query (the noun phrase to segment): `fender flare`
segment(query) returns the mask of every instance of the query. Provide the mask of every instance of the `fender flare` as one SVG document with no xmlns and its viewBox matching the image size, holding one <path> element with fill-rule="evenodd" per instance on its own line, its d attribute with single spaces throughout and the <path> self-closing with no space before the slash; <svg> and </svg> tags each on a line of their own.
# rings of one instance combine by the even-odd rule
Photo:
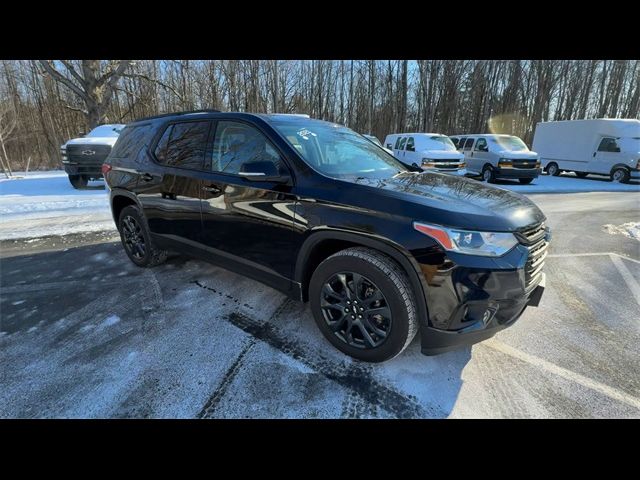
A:
<svg viewBox="0 0 640 480">
<path fill-rule="evenodd" d="M 304 284 L 304 276 L 307 260 L 315 247 L 325 240 L 340 240 L 375 249 L 389 256 L 402 266 L 406 272 L 413 290 L 417 305 L 419 321 L 421 325 L 428 326 L 429 322 L 428 307 L 426 301 L 427 283 L 416 260 L 411 257 L 410 253 L 400 245 L 383 237 L 362 233 L 330 228 L 323 228 L 310 234 L 301 247 L 297 255 L 294 274 L 294 280 L 300 284 L 303 292 L 307 290 Z"/>
<path fill-rule="evenodd" d="M 122 196 L 126 197 L 132 201 L 138 208 L 142 210 L 142 207 L 136 195 L 133 193 L 127 190 L 119 188 L 112 188 L 110 194 L 110 204 L 112 216 L 117 226 L 119 220 L 115 216 L 113 205 L 114 198 L 118 196 Z"/>
</svg>

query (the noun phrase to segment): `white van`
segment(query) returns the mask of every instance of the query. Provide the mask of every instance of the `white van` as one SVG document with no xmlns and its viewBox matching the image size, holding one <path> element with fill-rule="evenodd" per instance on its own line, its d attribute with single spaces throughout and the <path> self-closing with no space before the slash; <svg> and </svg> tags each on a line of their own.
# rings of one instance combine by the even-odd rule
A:
<svg viewBox="0 0 640 480">
<path fill-rule="evenodd" d="M 390 149 L 383 146 L 379 139 L 373 135 L 366 134 L 362 134 L 362 136 L 366 138 L 378 146 L 382 148 L 390 154 L 393 155 L 393 150 Z"/>
<path fill-rule="evenodd" d="M 401 133 L 387 135 L 383 146 L 393 150 L 393 155 L 406 164 L 415 164 L 425 169 L 457 175 L 466 175 L 464 156 L 457 152 L 455 146 L 446 135 L 431 133 Z"/>
<path fill-rule="evenodd" d="M 541 172 L 539 159 L 537 153 L 529 150 L 525 143 L 518 137 L 510 135 L 498 134 L 470 134 L 468 135 L 456 135 L 450 137 L 457 149 L 464 154 L 468 172 L 475 175 L 481 175 L 486 182 L 493 183 L 497 178 L 518 179 L 521 184 L 530 184 Z"/>
<path fill-rule="evenodd" d="M 589 174 L 609 175 L 612 181 L 627 183 L 631 178 L 640 180 L 640 119 L 594 119 L 592 120 L 580 120 L 545 122 L 538 123 L 534 134 L 533 147 L 540 155 L 543 167 L 549 175 L 557 176 L 563 171 L 574 171 L 578 177 L 584 178 Z"/>
</svg>

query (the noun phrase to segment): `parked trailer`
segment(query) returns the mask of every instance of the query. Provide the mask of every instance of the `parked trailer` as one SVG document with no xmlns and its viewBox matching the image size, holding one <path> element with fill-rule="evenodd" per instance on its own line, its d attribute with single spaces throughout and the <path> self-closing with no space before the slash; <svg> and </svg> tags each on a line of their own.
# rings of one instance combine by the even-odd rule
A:
<svg viewBox="0 0 640 480">
<path fill-rule="evenodd" d="M 572 171 L 582 178 L 590 174 L 609 175 L 612 181 L 625 183 L 632 179 L 640 179 L 640 119 L 594 119 L 592 120 L 578 120 L 547 122 L 537 123 L 532 147 L 540 156 L 543 169 L 551 175 L 556 176 L 565 171 Z"/>
</svg>

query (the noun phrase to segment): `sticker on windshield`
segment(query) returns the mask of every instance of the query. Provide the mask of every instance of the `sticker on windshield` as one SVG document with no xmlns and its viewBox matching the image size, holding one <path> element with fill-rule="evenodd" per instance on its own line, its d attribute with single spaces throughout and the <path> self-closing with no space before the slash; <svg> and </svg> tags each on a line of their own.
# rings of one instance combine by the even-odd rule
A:
<svg viewBox="0 0 640 480">
<path fill-rule="evenodd" d="M 312 136 L 317 137 L 317 134 L 316 134 L 312 132 L 307 129 L 301 129 L 296 133 L 304 139 L 307 140 L 309 140 L 309 136 Z"/>
</svg>

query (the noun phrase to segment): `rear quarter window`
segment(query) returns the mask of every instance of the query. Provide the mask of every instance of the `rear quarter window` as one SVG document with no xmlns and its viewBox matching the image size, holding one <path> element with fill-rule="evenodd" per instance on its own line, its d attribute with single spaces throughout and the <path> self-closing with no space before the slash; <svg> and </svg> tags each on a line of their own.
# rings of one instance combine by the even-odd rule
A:
<svg viewBox="0 0 640 480">
<path fill-rule="evenodd" d="M 127 126 L 120 135 L 113 148 L 110 156 L 116 158 L 126 158 L 134 161 L 138 156 L 141 150 L 149 144 L 153 133 L 152 124 L 143 124 L 145 125 L 133 126 Z"/>
</svg>

